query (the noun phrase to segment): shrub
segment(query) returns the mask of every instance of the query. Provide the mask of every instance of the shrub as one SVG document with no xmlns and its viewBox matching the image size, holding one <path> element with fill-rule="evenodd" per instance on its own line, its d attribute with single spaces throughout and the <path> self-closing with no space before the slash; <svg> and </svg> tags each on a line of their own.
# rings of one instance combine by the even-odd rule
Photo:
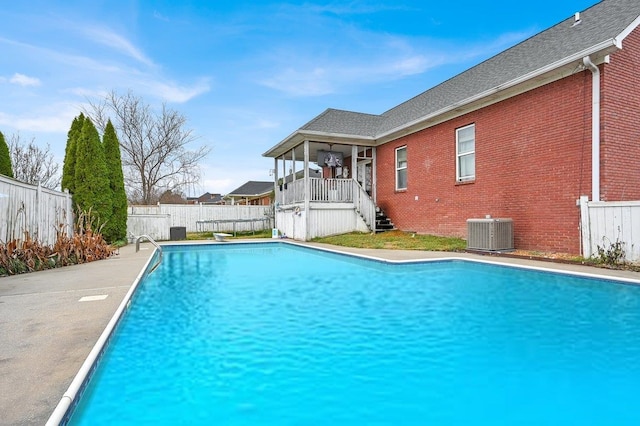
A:
<svg viewBox="0 0 640 426">
<path fill-rule="evenodd" d="M 94 229 L 96 225 L 92 222 L 90 212 L 78 214 L 74 236 L 68 237 L 62 224 L 58 228 L 56 241 L 53 246 L 42 245 L 31 237 L 28 232 L 24 233 L 24 238 L 20 241 L 16 239 L 0 245 L 0 275 L 12 275 L 77 264 L 85 263 L 110 257 L 117 250 L 105 241 L 101 233 L 101 225 Z"/>
<path fill-rule="evenodd" d="M 624 243 L 617 238 L 615 242 L 611 242 L 607 237 L 603 237 L 603 246 L 597 245 L 597 254 L 596 261 L 598 262 L 612 267 L 624 264 L 626 255 L 624 245 Z"/>
</svg>

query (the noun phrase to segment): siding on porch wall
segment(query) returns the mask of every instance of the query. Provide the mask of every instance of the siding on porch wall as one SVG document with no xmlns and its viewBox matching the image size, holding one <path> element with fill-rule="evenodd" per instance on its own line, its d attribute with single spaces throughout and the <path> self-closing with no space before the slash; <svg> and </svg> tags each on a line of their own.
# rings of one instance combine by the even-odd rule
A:
<svg viewBox="0 0 640 426">
<path fill-rule="evenodd" d="M 602 85 L 601 162 L 601 201 L 619 201 L 640 200 L 640 30 L 636 29 L 623 40 L 623 49 L 611 56 L 611 63 L 604 66 Z"/>
<path fill-rule="evenodd" d="M 591 72 L 583 71 L 552 83 L 388 143 L 378 147 L 377 202 L 398 228 L 427 234 L 466 237 L 466 219 L 490 216 L 494 218 L 512 218 L 514 222 L 514 242 L 517 249 L 548 250 L 580 254 L 579 209 L 575 203 L 581 194 L 591 196 Z M 470 183 L 456 183 L 456 129 L 475 122 L 476 179 Z M 406 191 L 395 191 L 395 148 L 407 145 L 408 182 Z"/>
</svg>

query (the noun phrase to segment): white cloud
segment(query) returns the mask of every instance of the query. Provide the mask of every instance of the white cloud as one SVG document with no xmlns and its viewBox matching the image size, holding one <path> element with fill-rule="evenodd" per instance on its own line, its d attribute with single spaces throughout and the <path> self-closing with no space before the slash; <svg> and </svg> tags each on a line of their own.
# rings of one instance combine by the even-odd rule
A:
<svg viewBox="0 0 640 426">
<path fill-rule="evenodd" d="M 153 17 L 159 20 L 167 22 L 170 22 L 170 19 L 159 12 L 160 11 L 154 10 L 153 13 Z"/>
<path fill-rule="evenodd" d="M 273 129 L 278 128 L 280 127 L 280 123 L 278 122 L 262 118 L 258 120 L 256 126 L 257 128 L 262 129 Z"/>
<path fill-rule="evenodd" d="M 100 61 L 84 56 L 67 54 L 60 51 L 39 46 L 7 39 L 0 37 L 0 42 L 18 48 L 23 56 L 30 58 L 36 58 L 41 61 L 52 61 L 59 65 L 62 65 L 69 73 L 80 70 L 90 70 L 94 76 L 98 72 L 112 73 L 122 71 L 119 67 L 111 65 L 107 65 Z"/>
<path fill-rule="evenodd" d="M 219 193 L 225 195 L 241 185 L 236 185 L 236 182 L 232 179 L 228 179 L 212 178 L 210 179 L 203 179 L 201 184 L 204 189 L 203 189 L 202 193 L 206 192 Z M 196 195 L 201 195 L 200 193 Z"/>
<path fill-rule="evenodd" d="M 406 38 L 375 33 L 367 34 L 354 31 L 351 38 L 360 42 L 343 44 L 353 46 L 347 50 L 337 47 L 330 52 L 319 53 L 313 56 L 296 52 L 323 51 L 316 46 L 304 45 L 281 47 L 273 50 L 265 61 L 271 65 L 264 68 L 271 71 L 269 76 L 258 79 L 259 84 L 292 96 L 301 97 L 319 96 L 341 92 L 350 87 L 395 80 L 424 73 L 431 69 L 444 65 L 469 62 L 490 56 L 527 37 L 528 32 L 503 34 L 494 40 L 463 46 L 452 46 L 444 41 L 415 38 Z"/>
<path fill-rule="evenodd" d="M 334 83 L 332 81 L 338 74 L 333 72 L 338 70 L 331 70 L 328 72 L 325 68 L 306 69 L 303 67 L 300 69 L 295 69 L 289 68 L 285 69 L 281 72 L 261 81 L 264 86 L 295 96 L 317 96 L 329 94 L 335 91 Z"/>
<path fill-rule="evenodd" d="M 91 38 L 95 42 L 111 47 L 124 54 L 135 59 L 140 62 L 148 66 L 155 66 L 152 60 L 147 57 L 144 53 L 135 46 L 127 39 L 107 28 L 101 28 L 92 26 L 83 28 L 83 32 Z"/>
<path fill-rule="evenodd" d="M 191 99 L 209 91 L 210 90 L 210 86 L 207 80 L 203 79 L 191 87 L 182 86 L 171 83 L 167 83 L 160 81 L 151 81 L 146 84 L 152 94 L 169 102 L 184 103 Z"/>
<path fill-rule="evenodd" d="M 410 56 L 412 57 L 403 58 L 398 61 L 390 66 L 389 70 L 404 76 L 410 75 L 419 74 L 423 72 L 430 67 L 429 62 L 425 56 L 420 55 Z"/>
<path fill-rule="evenodd" d="M 51 105 L 47 110 L 39 111 L 34 111 L 33 113 L 18 115 L 8 114 L 4 112 L 0 112 L 0 125 L 9 127 L 20 131 L 33 132 L 61 132 L 66 133 L 71 125 L 73 119 L 79 112 L 79 107 L 68 104 L 59 104 L 57 105 Z"/>
<path fill-rule="evenodd" d="M 108 91 L 104 90 L 91 89 L 80 87 L 74 87 L 76 88 L 71 88 L 60 91 L 63 93 L 69 93 L 85 98 L 104 98 L 108 93 Z"/>
<path fill-rule="evenodd" d="M 19 47 L 24 52 L 29 52 L 30 56 L 34 56 L 47 59 L 58 66 L 65 66 L 65 71 L 60 76 L 83 86 L 59 89 L 61 93 L 70 93 L 84 97 L 102 97 L 107 91 L 120 89 L 125 90 L 133 87 L 145 89 L 147 93 L 169 102 L 184 103 L 210 90 L 209 78 L 203 78 L 191 85 L 183 85 L 170 81 L 154 72 L 147 72 L 134 69 L 123 63 L 107 63 L 103 58 L 97 59 L 89 57 L 70 54 L 55 50 L 33 45 L 0 38 L 0 42 L 6 43 Z M 96 30 L 94 35 L 99 34 L 106 42 L 110 40 L 114 44 L 121 42 L 122 49 L 130 51 L 132 55 L 137 56 L 136 49 L 123 39 L 114 34 L 107 31 L 100 32 Z M 12 79 L 12 83 L 25 85 L 29 84 L 34 85 L 39 84 L 39 80 L 25 76 L 17 73 Z M 140 60 L 153 64 L 141 55 Z M 116 83 L 116 86 L 109 86 L 107 82 Z"/>
<path fill-rule="evenodd" d="M 298 69 L 287 68 L 259 82 L 265 86 L 283 92 L 289 95 L 302 97 L 319 96 L 335 93 L 348 86 L 365 84 L 388 80 L 395 80 L 403 77 L 422 73 L 429 69 L 442 63 L 442 58 L 437 54 L 430 58 L 426 55 L 417 54 L 403 55 L 394 58 L 390 57 L 384 59 L 370 58 L 364 58 L 360 61 L 325 63 L 323 68 L 307 69 L 303 65 Z"/>
<path fill-rule="evenodd" d="M 23 74 L 15 73 L 9 80 L 10 83 L 15 84 L 26 87 L 31 86 L 35 87 L 41 85 L 40 79 L 33 77 L 29 77 Z"/>
<path fill-rule="evenodd" d="M 258 157 L 254 160 L 243 163 L 236 167 L 229 167 L 229 165 L 221 163 L 219 159 L 214 159 L 201 165 L 202 178 L 200 188 L 195 188 L 191 191 L 200 192 L 192 195 L 198 196 L 205 192 L 226 194 L 234 190 L 249 181 L 272 181 L 274 178 L 269 176 L 269 168 L 273 166 L 272 159 L 265 159 Z"/>
<path fill-rule="evenodd" d="M 328 13 L 338 15 L 355 15 L 370 14 L 395 10 L 408 10 L 407 7 L 394 5 L 391 6 L 380 3 L 369 4 L 366 2 L 353 2 L 336 2 L 323 5 L 315 4 L 305 4 L 299 8 L 302 9 L 308 9 L 309 12 L 314 13 Z"/>
</svg>

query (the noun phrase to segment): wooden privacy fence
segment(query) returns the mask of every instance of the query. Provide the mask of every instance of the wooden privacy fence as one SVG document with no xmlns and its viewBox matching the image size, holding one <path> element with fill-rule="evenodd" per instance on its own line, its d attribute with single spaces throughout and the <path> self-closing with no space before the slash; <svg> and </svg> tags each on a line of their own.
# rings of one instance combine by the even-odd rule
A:
<svg viewBox="0 0 640 426">
<path fill-rule="evenodd" d="M 627 261 L 634 262 L 640 261 L 640 201 L 596 202 L 591 202 L 585 197 L 580 197 L 581 217 L 582 245 L 583 257 L 587 258 L 598 253 L 598 246 L 607 249 L 617 242 L 622 242 Z"/>
<path fill-rule="evenodd" d="M 169 204 L 161 204 L 150 206 L 129 206 L 128 211 L 127 231 L 129 236 L 148 235 L 157 240 L 169 240 L 170 227 L 185 227 L 187 232 L 212 231 L 230 232 L 237 231 L 255 231 L 272 228 L 272 206 L 232 205 L 211 205 L 203 204 L 191 205 Z"/>
<path fill-rule="evenodd" d="M 0 244 L 16 239 L 21 240 L 26 232 L 34 239 L 45 245 L 51 245 L 55 243 L 57 236 L 57 232 L 60 228 L 70 236 L 73 232 L 73 217 L 72 198 L 69 193 L 56 191 L 42 187 L 30 185 L 4 176 L 0 176 Z"/>
</svg>

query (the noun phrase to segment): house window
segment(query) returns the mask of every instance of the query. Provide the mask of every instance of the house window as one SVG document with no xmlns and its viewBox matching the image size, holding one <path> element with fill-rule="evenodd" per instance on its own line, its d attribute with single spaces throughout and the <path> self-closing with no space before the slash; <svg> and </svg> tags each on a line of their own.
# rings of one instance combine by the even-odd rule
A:
<svg viewBox="0 0 640 426">
<path fill-rule="evenodd" d="M 456 129 L 456 153 L 457 157 L 456 168 L 456 177 L 457 181 L 469 181 L 475 179 L 475 123 L 461 128 Z"/>
<path fill-rule="evenodd" d="M 406 145 L 405 147 L 397 148 L 396 151 L 396 190 L 402 190 L 407 188 L 407 156 Z"/>
</svg>

